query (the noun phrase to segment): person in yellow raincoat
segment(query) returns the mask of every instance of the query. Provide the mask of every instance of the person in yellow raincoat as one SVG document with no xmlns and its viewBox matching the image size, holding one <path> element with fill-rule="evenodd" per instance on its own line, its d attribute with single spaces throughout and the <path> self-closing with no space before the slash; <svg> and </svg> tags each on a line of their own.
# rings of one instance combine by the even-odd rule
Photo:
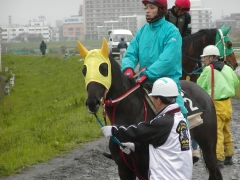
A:
<svg viewBox="0 0 240 180">
<path fill-rule="evenodd" d="M 201 56 L 204 60 L 206 66 L 200 76 L 197 80 L 197 84 L 203 88 L 213 99 L 216 111 L 217 119 L 217 131 L 218 135 L 216 151 L 218 163 L 218 167 L 222 168 L 226 165 L 233 165 L 232 157 L 234 154 L 234 149 L 232 137 L 230 130 L 230 124 L 232 116 L 232 107 L 230 97 L 235 96 L 235 89 L 239 83 L 238 77 L 232 69 L 232 68 L 224 64 L 225 63 L 217 59 L 220 55 L 219 51 L 217 47 L 213 45 L 208 45 L 210 46 L 205 47 Z M 211 87 L 214 82 L 214 88 Z"/>
</svg>

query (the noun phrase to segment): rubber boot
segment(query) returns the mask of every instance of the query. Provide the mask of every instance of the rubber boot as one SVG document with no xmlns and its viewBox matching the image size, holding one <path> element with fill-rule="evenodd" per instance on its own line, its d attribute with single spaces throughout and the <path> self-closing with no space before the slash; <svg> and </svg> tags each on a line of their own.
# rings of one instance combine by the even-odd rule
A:
<svg viewBox="0 0 240 180">
<path fill-rule="evenodd" d="M 225 165 L 233 165 L 232 157 L 225 157 L 224 164 Z"/>
<path fill-rule="evenodd" d="M 222 161 L 217 160 L 217 164 L 219 168 L 224 168 L 224 162 Z"/>
<path fill-rule="evenodd" d="M 200 157 L 200 155 L 199 150 L 193 150 L 192 152 L 193 160 L 193 164 L 194 164 L 199 161 Z"/>
<path fill-rule="evenodd" d="M 101 154 L 110 159 L 114 159 L 112 157 L 112 154 L 107 152 L 104 152 Z"/>
</svg>

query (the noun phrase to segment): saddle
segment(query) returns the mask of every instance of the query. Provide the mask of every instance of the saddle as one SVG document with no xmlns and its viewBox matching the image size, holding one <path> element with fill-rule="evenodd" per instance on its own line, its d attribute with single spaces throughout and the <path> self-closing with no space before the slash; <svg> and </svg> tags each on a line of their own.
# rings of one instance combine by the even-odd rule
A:
<svg viewBox="0 0 240 180">
<path fill-rule="evenodd" d="M 188 112 L 188 121 L 190 129 L 194 128 L 194 127 L 198 126 L 203 123 L 203 118 L 202 120 L 201 115 L 204 111 L 187 93 L 182 90 L 181 94 L 183 98 L 184 102 L 184 105 Z M 157 113 L 152 100 L 152 97 L 148 96 L 149 92 L 151 92 L 151 85 L 149 84 L 145 84 L 144 83 L 143 88 L 145 91 L 145 97 L 148 103 L 154 112 Z"/>
</svg>

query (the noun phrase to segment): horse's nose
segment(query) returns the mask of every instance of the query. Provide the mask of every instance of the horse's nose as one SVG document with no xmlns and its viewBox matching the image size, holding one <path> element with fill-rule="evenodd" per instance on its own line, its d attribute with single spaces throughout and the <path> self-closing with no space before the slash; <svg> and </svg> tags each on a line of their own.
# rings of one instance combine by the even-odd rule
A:
<svg viewBox="0 0 240 180">
<path fill-rule="evenodd" d="M 86 102 L 86 106 L 88 109 L 90 113 L 96 113 L 98 110 L 101 103 L 100 100 L 94 99 L 87 99 Z"/>
</svg>

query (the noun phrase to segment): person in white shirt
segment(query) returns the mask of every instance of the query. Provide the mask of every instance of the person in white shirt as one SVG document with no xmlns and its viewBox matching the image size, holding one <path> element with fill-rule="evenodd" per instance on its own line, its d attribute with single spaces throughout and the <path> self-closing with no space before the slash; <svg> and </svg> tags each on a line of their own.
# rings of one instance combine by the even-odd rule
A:
<svg viewBox="0 0 240 180">
<path fill-rule="evenodd" d="M 106 126 L 102 127 L 103 134 L 107 137 L 114 136 L 124 141 L 122 151 L 128 154 L 132 151 L 139 151 L 149 153 L 149 180 L 168 180 L 172 179 L 177 180 L 192 180 L 192 170 L 193 166 L 192 157 L 192 151 L 190 146 L 191 140 L 190 134 L 188 126 L 179 106 L 176 102 L 176 97 L 179 95 L 177 85 L 171 78 L 164 77 L 154 81 L 152 92 L 148 95 L 153 97 L 153 102 L 156 109 L 156 117 L 149 122 L 141 122 L 137 124 L 128 126 L 112 125 L 114 126 Z M 146 148 L 146 143 L 149 146 Z"/>
</svg>

